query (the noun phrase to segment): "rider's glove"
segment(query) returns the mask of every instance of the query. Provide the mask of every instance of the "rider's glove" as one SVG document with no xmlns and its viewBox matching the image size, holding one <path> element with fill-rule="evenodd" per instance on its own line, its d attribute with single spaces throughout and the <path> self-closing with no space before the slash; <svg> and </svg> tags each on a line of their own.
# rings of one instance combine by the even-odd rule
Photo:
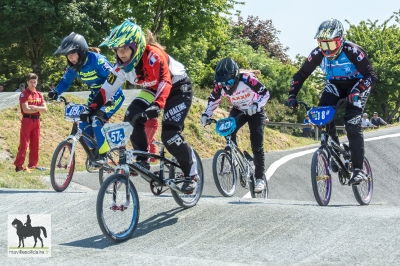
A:
<svg viewBox="0 0 400 266">
<path fill-rule="evenodd" d="M 48 92 L 48 96 L 50 99 L 57 100 L 59 95 L 58 96 L 58 92 L 56 90 L 52 90 Z"/>
<path fill-rule="evenodd" d="M 348 96 L 348 101 L 351 103 L 357 102 L 359 100 L 360 90 L 356 88 L 353 88 L 350 92 L 350 94 Z"/>
<path fill-rule="evenodd" d="M 145 111 L 145 115 L 147 118 L 148 119 L 157 118 L 159 116 L 160 112 L 160 108 L 158 104 L 153 102 Z"/>
<path fill-rule="evenodd" d="M 250 117 L 251 116 L 256 113 L 257 113 L 258 105 L 255 101 L 254 103 L 249 106 L 247 113 Z"/>
<path fill-rule="evenodd" d="M 206 114 L 202 114 L 202 116 L 200 120 L 200 123 L 204 126 L 206 126 L 208 123 L 209 116 Z"/>
<path fill-rule="evenodd" d="M 90 118 L 95 112 L 94 108 L 88 107 L 82 112 L 81 112 L 80 116 L 80 120 L 83 122 L 89 122 Z"/>
<path fill-rule="evenodd" d="M 111 97 L 110 100 L 107 101 L 104 106 L 113 106 L 115 102 L 114 99 L 114 97 Z"/>
<path fill-rule="evenodd" d="M 290 95 L 289 96 L 286 102 L 285 101 L 285 106 L 288 106 L 290 108 L 297 108 L 298 104 L 296 97 L 296 95 L 292 94 Z"/>
</svg>

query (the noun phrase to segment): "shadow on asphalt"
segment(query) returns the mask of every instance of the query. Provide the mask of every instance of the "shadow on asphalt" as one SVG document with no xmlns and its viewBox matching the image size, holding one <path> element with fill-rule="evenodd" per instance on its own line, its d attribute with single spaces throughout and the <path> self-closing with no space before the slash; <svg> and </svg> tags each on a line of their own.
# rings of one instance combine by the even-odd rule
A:
<svg viewBox="0 0 400 266">
<path fill-rule="evenodd" d="M 137 228 L 134 233 L 132 238 L 137 238 L 145 235 L 153 231 L 163 229 L 168 226 L 174 225 L 178 220 L 178 218 L 174 216 L 185 209 L 179 207 L 174 209 L 167 211 L 159 213 L 155 216 L 149 218 L 139 223 Z M 89 248 L 103 249 L 111 246 L 121 244 L 112 242 L 102 235 L 97 235 L 99 236 L 95 236 L 71 242 L 61 244 L 59 245 L 76 247 Z"/>
<path fill-rule="evenodd" d="M 186 210 L 183 208 L 177 207 L 177 208 L 167 211 L 159 213 L 155 216 L 149 218 L 139 223 L 137 228 L 133 236 L 135 238 L 143 236 L 151 232 L 156 230 L 163 229 L 168 226 L 170 226 L 174 224 L 178 221 L 178 218 L 174 216 L 180 212 Z"/>
<path fill-rule="evenodd" d="M 114 243 L 109 240 L 103 235 L 99 235 L 95 236 L 79 240 L 67 243 L 61 244 L 59 245 L 66 246 L 79 247 L 86 248 L 90 248 L 103 249 L 108 247 L 111 246 L 119 244 L 120 243 Z"/>
</svg>

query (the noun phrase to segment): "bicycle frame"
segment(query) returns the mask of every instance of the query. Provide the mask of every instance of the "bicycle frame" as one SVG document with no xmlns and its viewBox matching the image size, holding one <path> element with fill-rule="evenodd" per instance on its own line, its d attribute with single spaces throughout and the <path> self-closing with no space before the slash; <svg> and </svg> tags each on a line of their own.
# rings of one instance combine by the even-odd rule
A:
<svg viewBox="0 0 400 266">
<path fill-rule="evenodd" d="M 323 149 L 327 152 L 329 162 L 331 162 L 331 157 L 335 161 L 339 168 L 343 171 L 342 173 L 345 178 L 350 178 L 351 176 L 351 171 L 350 173 L 351 168 L 349 164 L 346 166 L 340 158 L 340 154 L 342 154 L 345 159 L 349 156 L 347 151 L 335 143 L 324 129 L 321 132 L 321 145 L 318 149 Z"/>
<path fill-rule="evenodd" d="M 225 148 L 226 150 L 230 150 L 231 156 L 231 161 L 233 166 L 236 166 L 236 162 L 240 169 L 240 172 L 244 173 L 246 176 L 246 181 L 249 182 L 252 171 L 251 170 L 252 168 L 247 157 L 243 154 L 232 140 L 230 135 L 229 135 L 225 137 L 227 143 Z M 237 174 L 236 171 L 233 171 L 234 174 Z"/>
<path fill-rule="evenodd" d="M 226 141 L 226 145 L 225 150 L 229 150 L 231 154 L 231 162 L 232 166 L 236 166 L 236 161 L 240 169 L 240 172 L 246 175 L 246 187 L 249 182 L 252 182 L 251 178 L 250 178 L 252 174 L 252 170 L 253 170 L 250 164 L 250 161 L 251 157 L 246 151 L 242 153 L 235 143 L 231 140 L 231 134 L 225 136 Z M 235 119 L 236 119 L 236 122 L 240 117 L 240 116 L 245 114 L 248 110 L 244 110 L 243 112 L 238 115 Z M 213 119 L 209 119 L 209 123 L 217 123 L 217 120 Z M 234 175 L 236 175 L 236 171 L 233 171 Z M 234 177 L 237 179 L 237 176 Z"/>
<path fill-rule="evenodd" d="M 73 142 L 72 143 L 71 154 L 73 155 L 75 152 L 77 144 L 78 141 L 82 146 L 87 155 L 91 161 L 94 161 L 96 157 L 98 150 L 97 145 L 97 141 L 91 136 L 86 133 L 79 127 L 79 123 L 81 123 L 81 121 L 74 121 L 73 124 L 70 135 L 66 137 L 65 141 Z M 99 120 L 103 126 L 106 122 L 105 120 L 98 116 L 95 115 L 91 117 L 92 121 Z M 66 106 L 69 104 L 65 98 L 66 97 L 60 96 L 60 100 L 62 100 Z M 67 165 L 68 169 L 71 166 L 73 158 L 73 156 L 71 156 Z M 93 147 L 92 149 L 90 148 L 89 147 L 84 138 L 85 138 L 92 143 Z M 89 127 L 90 125 L 86 126 Z"/>
<path fill-rule="evenodd" d="M 123 170 L 124 174 L 128 181 L 131 170 L 132 171 L 136 172 L 140 175 L 148 182 L 154 181 L 156 186 L 166 186 L 180 193 L 182 193 L 173 181 L 175 180 L 170 179 L 166 179 L 164 175 L 164 170 L 166 165 L 171 165 L 176 167 L 180 166 L 175 162 L 175 158 L 169 159 L 165 157 L 164 145 L 159 142 L 154 142 L 160 146 L 160 150 L 159 155 L 147 152 L 135 150 L 128 150 L 124 148 L 120 149 L 119 163 L 116 167 L 116 172 Z M 138 164 L 134 160 L 135 156 L 139 156 L 137 155 L 154 158 L 160 160 L 159 168 L 159 172 L 160 173 L 156 174 Z"/>
<path fill-rule="evenodd" d="M 334 142 L 325 129 L 327 124 L 328 124 L 333 120 L 337 113 L 336 111 L 335 114 L 329 122 L 322 126 L 318 126 L 321 128 L 321 146 L 318 148 L 325 150 L 327 154 L 329 163 L 333 159 L 342 171 L 343 177 L 350 178 L 351 174 L 351 166 L 349 161 L 347 166 L 340 158 L 341 153 L 345 159 L 350 160 L 348 152 L 335 142 Z M 335 107 L 335 111 L 339 110 L 348 99 L 344 98 L 338 101 Z M 299 105 L 303 105 L 308 112 L 311 108 L 308 107 L 307 104 L 301 101 L 298 101 Z M 330 172 L 331 167 L 329 167 Z"/>
</svg>

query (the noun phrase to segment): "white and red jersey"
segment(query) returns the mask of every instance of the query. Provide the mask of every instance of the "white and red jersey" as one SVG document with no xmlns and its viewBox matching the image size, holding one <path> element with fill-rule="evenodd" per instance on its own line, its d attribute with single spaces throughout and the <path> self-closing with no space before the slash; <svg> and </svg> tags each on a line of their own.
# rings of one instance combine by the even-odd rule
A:
<svg viewBox="0 0 400 266">
<path fill-rule="evenodd" d="M 138 84 L 155 95 L 154 102 L 158 104 L 160 108 L 164 108 L 167 99 L 174 84 L 186 78 L 187 74 L 184 66 L 179 62 L 175 60 L 164 51 L 152 45 L 147 45 L 141 59 L 135 68 L 128 72 L 116 66 L 113 68 L 102 87 L 90 106 L 97 110 L 106 103 L 116 92 L 126 80 L 133 84 Z"/>
<path fill-rule="evenodd" d="M 235 92 L 231 95 L 226 94 L 223 88 L 218 86 L 218 84 L 214 84 L 214 89 L 208 98 L 208 102 L 204 113 L 211 117 L 214 111 L 218 106 L 223 96 L 226 96 L 230 103 L 237 109 L 243 111 L 248 109 L 253 103 L 257 103 L 258 107 L 257 113 L 264 107 L 268 100 L 270 96 L 268 89 L 259 81 L 253 73 L 249 73 L 245 72 L 239 74 L 239 82 Z"/>
</svg>

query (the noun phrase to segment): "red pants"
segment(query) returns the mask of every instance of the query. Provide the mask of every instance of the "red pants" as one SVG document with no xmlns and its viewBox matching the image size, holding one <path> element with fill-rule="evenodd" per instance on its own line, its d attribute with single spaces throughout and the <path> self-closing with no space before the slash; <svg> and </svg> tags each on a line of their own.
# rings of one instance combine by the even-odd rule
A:
<svg viewBox="0 0 400 266">
<path fill-rule="evenodd" d="M 40 130 L 40 119 L 22 118 L 20 134 L 20 144 L 18 149 L 18 153 L 16 159 L 14 163 L 20 170 L 25 162 L 26 152 L 29 143 L 30 154 L 29 152 L 29 162 L 28 167 L 33 167 L 37 166 L 39 158 L 39 152 Z"/>
<path fill-rule="evenodd" d="M 145 126 L 145 130 L 147 139 L 148 147 L 148 151 L 151 153 L 155 153 L 157 152 L 156 145 L 152 144 L 152 143 L 154 140 L 154 136 L 158 128 L 158 120 L 159 119 L 156 118 L 146 121 Z M 155 159 L 151 158 L 150 160 L 151 162 L 155 161 Z"/>
</svg>

